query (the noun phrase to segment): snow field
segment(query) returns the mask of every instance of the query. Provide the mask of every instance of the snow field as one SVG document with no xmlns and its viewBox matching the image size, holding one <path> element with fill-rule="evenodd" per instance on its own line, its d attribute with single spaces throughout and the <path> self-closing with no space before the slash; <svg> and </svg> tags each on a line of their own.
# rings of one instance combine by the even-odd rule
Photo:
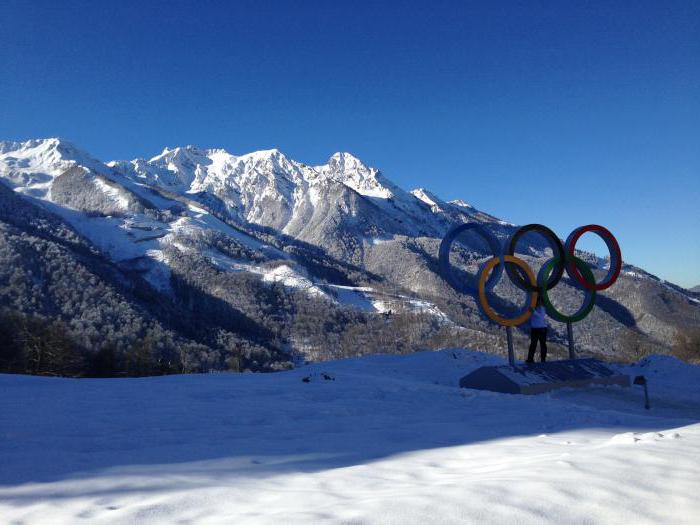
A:
<svg viewBox="0 0 700 525">
<path fill-rule="evenodd" d="M 446 350 L 399 356 L 375 356 L 318 364 L 276 374 L 222 374 L 131 379 L 63 379 L 0 375 L 0 460 L 0 514 L 2 521 L 28 523 L 592 523 L 697 523 L 700 518 L 700 369 L 669 358 L 651 358 L 625 370 L 648 376 L 653 410 L 644 411 L 641 389 L 603 388 L 560 391 L 538 396 L 516 396 L 456 388 L 458 378 L 479 366 L 503 362 L 495 356 L 464 350 Z"/>
</svg>

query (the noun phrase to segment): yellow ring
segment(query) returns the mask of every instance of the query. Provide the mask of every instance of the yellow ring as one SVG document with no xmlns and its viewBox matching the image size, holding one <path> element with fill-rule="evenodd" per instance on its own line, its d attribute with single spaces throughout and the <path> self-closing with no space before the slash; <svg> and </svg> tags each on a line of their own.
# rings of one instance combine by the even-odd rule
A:
<svg viewBox="0 0 700 525">
<path fill-rule="evenodd" d="M 489 275 L 495 266 L 500 263 L 500 258 L 494 257 L 488 261 L 479 273 L 479 278 L 478 289 L 481 306 L 488 317 L 495 322 L 503 326 L 517 326 L 523 323 L 529 319 L 531 315 L 531 309 L 535 308 L 537 301 L 537 292 L 531 290 L 530 307 L 526 312 L 515 318 L 509 319 L 500 316 L 492 309 L 488 302 L 486 295 L 485 283 Z M 505 262 L 514 264 L 520 267 L 526 274 L 533 289 L 537 289 L 537 281 L 532 271 L 526 262 L 514 256 L 508 255 L 503 255 Z"/>
</svg>

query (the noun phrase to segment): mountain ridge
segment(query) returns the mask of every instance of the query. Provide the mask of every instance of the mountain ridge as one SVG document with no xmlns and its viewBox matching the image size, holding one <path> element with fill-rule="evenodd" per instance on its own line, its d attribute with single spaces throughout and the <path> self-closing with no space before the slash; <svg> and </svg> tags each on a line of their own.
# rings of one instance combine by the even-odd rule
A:
<svg viewBox="0 0 700 525">
<path fill-rule="evenodd" d="M 334 339 L 341 355 L 380 351 L 392 352 L 459 343 L 500 353 L 499 330 L 481 316 L 473 295 L 459 295 L 445 283 L 437 268 L 437 250 L 441 238 L 454 223 L 479 222 L 504 241 L 516 227 L 461 200 L 447 202 L 423 187 L 407 192 L 348 152 L 333 153 L 326 164 L 311 166 L 289 158 L 276 148 L 236 156 L 221 148 L 169 147 L 149 159 L 101 162 L 67 141 L 52 139 L 0 143 L 0 179 L 23 198 L 61 218 L 124 272 L 135 272 L 178 308 L 191 308 L 196 302 L 209 311 L 217 301 L 264 326 L 268 344 L 288 352 L 291 360 L 339 357 L 325 348 Z M 620 281 L 609 293 L 601 294 L 597 308 L 580 331 L 581 351 L 610 355 L 646 348 L 669 352 L 682 327 L 700 325 L 697 297 L 636 267 L 626 264 Z M 469 281 L 480 263 L 491 256 L 477 238 L 463 238 L 455 259 Z M 536 270 L 548 253 L 544 241 L 532 235 L 519 244 L 518 251 Z M 520 292 L 505 282 L 496 289 L 505 311 L 519 302 Z M 563 280 L 561 303 L 573 307 L 577 292 Z M 565 332 L 557 325 L 551 330 L 554 346 L 565 341 Z M 580 253 L 601 272 L 605 262 L 591 254 Z M 218 319 L 223 330 L 236 330 L 226 319 Z M 249 296 L 235 291 L 236 286 L 249 290 Z M 520 330 L 515 336 L 522 341 L 527 335 Z"/>
</svg>

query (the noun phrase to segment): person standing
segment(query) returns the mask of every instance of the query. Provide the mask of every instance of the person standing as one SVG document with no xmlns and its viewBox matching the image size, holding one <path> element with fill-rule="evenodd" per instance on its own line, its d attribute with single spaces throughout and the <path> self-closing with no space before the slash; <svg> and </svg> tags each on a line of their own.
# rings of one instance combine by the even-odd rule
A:
<svg viewBox="0 0 700 525">
<path fill-rule="evenodd" d="M 546 362 L 547 349 L 546 342 L 548 325 L 546 319 L 546 311 L 540 296 L 538 296 L 535 309 L 531 309 L 530 326 L 530 343 L 528 355 L 526 363 L 534 363 L 534 356 L 538 341 L 540 345 L 540 358 L 541 362 Z"/>
</svg>

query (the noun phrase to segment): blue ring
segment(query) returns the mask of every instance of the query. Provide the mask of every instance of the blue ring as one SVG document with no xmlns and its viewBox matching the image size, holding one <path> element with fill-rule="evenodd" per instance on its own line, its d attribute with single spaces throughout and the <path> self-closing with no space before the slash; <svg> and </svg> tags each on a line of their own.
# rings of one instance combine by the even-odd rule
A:
<svg viewBox="0 0 700 525">
<path fill-rule="evenodd" d="M 462 293 L 469 294 L 474 291 L 461 281 L 455 277 L 450 264 L 449 257 L 451 246 L 457 236 L 466 231 L 471 230 L 485 240 L 489 247 L 495 257 L 499 258 L 500 262 L 488 279 L 485 287 L 488 292 L 492 291 L 502 274 L 504 269 L 503 254 L 500 243 L 496 237 L 479 223 L 464 223 L 456 226 L 450 229 L 441 242 L 439 250 L 439 265 L 441 274 L 449 283 L 453 288 Z"/>
</svg>

